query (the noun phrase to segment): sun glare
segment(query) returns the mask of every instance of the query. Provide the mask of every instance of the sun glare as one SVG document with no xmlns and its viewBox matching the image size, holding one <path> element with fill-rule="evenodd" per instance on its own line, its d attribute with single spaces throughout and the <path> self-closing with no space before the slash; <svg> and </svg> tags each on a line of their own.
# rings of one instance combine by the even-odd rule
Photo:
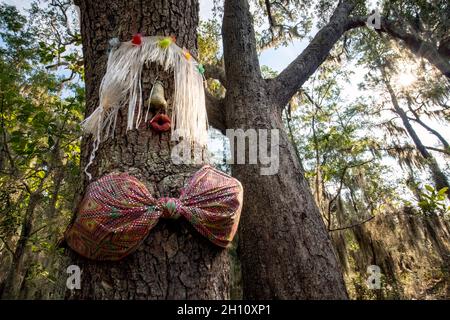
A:
<svg viewBox="0 0 450 320">
<path fill-rule="evenodd" d="M 400 64 L 398 68 L 398 72 L 394 78 L 395 79 L 393 79 L 396 85 L 400 88 L 405 88 L 411 86 L 417 79 L 417 74 L 416 76 L 417 68 L 416 64 L 411 61 L 407 62 L 409 63 L 404 62 Z"/>
<path fill-rule="evenodd" d="M 407 87 L 414 83 L 415 79 L 416 81 L 416 76 L 410 72 L 406 72 L 398 75 L 397 84 L 402 87 Z"/>
</svg>

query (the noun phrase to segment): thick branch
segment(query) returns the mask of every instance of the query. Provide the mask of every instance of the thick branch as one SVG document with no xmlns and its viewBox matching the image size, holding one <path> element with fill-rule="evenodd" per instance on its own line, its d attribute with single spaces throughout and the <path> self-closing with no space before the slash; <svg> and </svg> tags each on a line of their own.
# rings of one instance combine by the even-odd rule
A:
<svg viewBox="0 0 450 320">
<path fill-rule="evenodd" d="M 443 136 L 436 130 L 432 128 L 423 122 L 420 117 L 416 110 L 412 109 L 411 103 L 408 103 L 408 107 L 411 112 L 414 116 L 414 118 L 408 118 L 411 120 L 416 122 L 431 133 L 432 134 L 436 136 L 441 142 L 446 150 L 450 150 L 450 146 L 449 144 Z"/>
<path fill-rule="evenodd" d="M 448 143 L 444 137 L 437 131 L 434 129 L 430 127 L 421 120 L 420 117 L 419 117 L 415 115 L 415 118 L 408 118 L 408 119 L 417 123 L 420 125 L 432 134 L 436 136 L 441 142 L 443 144 L 444 148 L 449 149 L 450 147 Z"/>
<path fill-rule="evenodd" d="M 274 20 L 272 15 L 271 4 L 269 0 L 265 0 L 265 5 L 267 13 L 269 23 L 270 27 L 270 30 L 272 34 L 272 37 L 274 34 L 273 29 L 275 26 Z"/>
<path fill-rule="evenodd" d="M 300 88 L 309 77 L 313 74 L 326 58 L 334 45 L 341 37 L 346 30 L 345 27 L 348 21 L 348 17 L 354 7 L 353 1 L 342 1 L 335 10 L 328 24 L 321 29 L 303 52 L 290 64 L 273 81 L 270 89 L 273 97 L 280 107 L 284 107 L 291 98 Z"/>
<path fill-rule="evenodd" d="M 242 87 L 242 85 L 262 78 L 260 70 L 256 46 L 256 42 L 252 18 L 249 9 L 249 5 L 247 0 L 226 0 L 224 6 L 224 11 L 222 29 L 225 67 L 228 84 L 232 84 L 237 88 Z M 226 88 L 232 91 L 233 88 Z"/>
<path fill-rule="evenodd" d="M 216 98 L 206 91 L 205 93 L 206 99 L 206 107 L 208 119 L 209 124 L 213 127 L 219 130 L 224 134 L 226 130 L 225 115 L 225 108 L 223 103 L 221 99 Z"/>
<path fill-rule="evenodd" d="M 387 34 L 394 38 L 402 41 L 408 49 L 418 56 L 426 59 L 433 65 L 442 72 L 443 75 L 450 79 L 450 69 L 449 56 L 442 54 L 437 47 L 430 42 L 422 39 L 417 35 L 407 32 L 404 28 L 405 23 L 403 22 L 395 23 L 382 16 L 381 18 L 381 25 L 379 31 Z M 366 26 L 367 16 L 361 17 L 351 17 L 348 21 L 346 28 L 347 30 L 358 27 Z"/>
</svg>

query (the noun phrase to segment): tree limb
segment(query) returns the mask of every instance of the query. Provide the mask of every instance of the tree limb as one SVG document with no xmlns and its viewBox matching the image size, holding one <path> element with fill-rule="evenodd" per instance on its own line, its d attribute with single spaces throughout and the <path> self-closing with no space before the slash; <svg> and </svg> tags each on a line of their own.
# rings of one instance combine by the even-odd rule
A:
<svg viewBox="0 0 450 320">
<path fill-rule="evenodd" d="M 317 69 L 323 62 L 329 54 L 333 46 L 341 37 L 346 30 L 349 15 L 355 6 L 354 1 L 342 1 L 335 10 L 328 24 L 321 29 L 316 35 L 311 42 L 298 57 L 281 72 L 276 78 L 271 81 L 271 85 L 269 89 L 274 100 L 278 104 L 280 108 L 283 108 L 291 98 L 300 88 L 304 83 Z"/>
<path fill-rule="evenodd" d="M 233 91 L 235 89 L 240 89 L 245 84 L 247 88 L 249 83 L 262 80 L 256 46 L 256 41 L 251 13 L 250 14 L 249 5 L 247 0 L 225 0 L 222 29 L 225 69 L 228 85 L 227 90 Z M 232 83 L 233 88 L 229 87 Z"/>
<path fill-rule="evenodd" d="M 414 118 L 408 118 L 413 121 L 414 121 L 430 132 L 430 133 L 434 135 L 440 140 L 444 147 L 444 149 L 446 149 L 450 150 L 450 146 L 449 144 L 443 136 L 436 130 L 432 128 L 423 122 L 417 112 L 417 109 L 415 110 L 412 108 L 411 103 L 408 103 L 408 107 L 411 112 L 414 116 Z"/>
<path fill-rule="evenodd" d="M 360 222 L 353 224 L 349 226 L 337 228 L 328 230 L 330 232 L 338 231 L 348 229 L 353 228 L 355 227 L 363 224 L 370 221 L 376 217 L 374 216 L 372 216 Z"/>
<path fill-rule="evenodd" d="M 425 146 L 425 149 L 426 147 L 429 151 L 430 150 L 442 153 L 450 156 L 450 151 L 445 149 L 441 149 L 429 146 Z"/>
<path fill-rule="evenodd" d="M 343 170 L 340 177 L 340 183 L 337 192 L 333 198 L 329 201 L 328 206 L 328 220 L 327 218 L 328 224 L 327 228 L 330 232 L 331 222 L 331 212 L 332 204 L 334 203 L 341 193 L 343 187 L 345 175 L 346 175 L 347 170 L 358 166 L 362 166 L 375 160 L 375 158 L 372 158 L 372 159 L 358 163 L 349 165 L 346 165 Z"/>
<path fill-rule="evenodd" d="M 274 38 L 274 30 L 273 30 L 275 26 L 274 20 L 272 14 L 271 5 L 270 0 L 265 0 L 265 5 L 267 13 L 269 24 L 270 28 L 269 28 L 272 35 L 272 38 Z"/>
<path fill-rule="evenodd" d="M 389 21 L 386 17 L 381 17 L 381 22 L 380 29 L 376 31 L 388 34 L 392 37 L 402 41 L 408 49 L 418 56 L 426 59 L 433 65 L 442 72 L 443 75 L 450 79 L 450 65 L 449 60 L 450 56 L 443 54 L 444 52 L 430 42 L 422 39 L 418 36 L 407 31 L 403 27 L 406 23 L 402 21 L 395 23 L 393 21 Z M 358 17 L 351 17 L 348 21 L 346 27 L 347 30 L 365 26 L 368 16 L 360 16 Z"/>
</svg>

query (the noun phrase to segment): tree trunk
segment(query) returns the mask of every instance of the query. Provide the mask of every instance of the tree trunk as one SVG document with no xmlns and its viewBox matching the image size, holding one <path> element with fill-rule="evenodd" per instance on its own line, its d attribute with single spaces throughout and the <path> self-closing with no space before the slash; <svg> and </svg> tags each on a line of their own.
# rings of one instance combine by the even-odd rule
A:
<svg viewBox="0 0 450 320">
<path fill-rule="evenodd" d="M 401 119 L 403 124 L 409 135 L 412 139 L 416 147 L 420 153 L 426 160 L 428 165 L 431 172 L 432 178 L 435 184 L 435 188 L 439 190 L 445 187 L 449 188 L 449 184 L 447 178 L 440 168 L 434 157 L 432 155 L 423 144 L 419 137 L 412 126 L 406 113 L 400 106 L 394 91 L 390 83 L 386 78 L 383 70 L 383 80 L 390 95 L 393 106 L 395 111 Z M 447 196 L 450 200 L 450 187 L 447 192 Z"/>
<path fill-rule="evenodd" d="M 279 172 L 271 176 L 260 175 L 261 166 L 233 165 L 232 174 L 242 182 L 246 193 L 240 231 L 240 254 L 242 265 L 244 298 L 255 299 L 339 299 L 346 298 L 346 291 L 340 268 L 333 250 L 330 239 L 299 164 L 295 152 L 282 127 L 281 118 L 275 118 L 268 113 L 262 117 L 255 109 L 258 101 L 233 104 L 235 112 L 240 115 L 240 120 L 234 118 L 234 127 L 248 129 L 248 123 L 254 122 L 256 117 L 266 120 L 267 126 L 257 128 L 268 129 L 280 129 L 280 139 Z"/>
<path fill-rule="evenodd" d="M 225 0 L 223 28 L 225 66 L 227 79 L 227 93 L 225 98 L 227 127 L 237 129 L 278 129 L 280 134 L 279 149 L 279 171 L 273 175 L 260 175 L 261 164 L 255 165 L 233 164 L 232 174 L 241 181 L 244 187 L 244 204 L 240 227 L 240 254 L 242 265 L 243 287 L 244 299 L 342 299 L 347 297 L 343 277 L 328 234 L 300 166 L 297 155 L 284 130 L 281 115 L 281 108 L 273 100 L 269 93 L 268 84 L 261 76 L 257 58 L 253 27 L 247 0 Z M 250 145 L 246 142 L 246 154 Z"/>
<path fill-rule="evenodd" d="M 90 261 L 71 252 L 72 264 L 78 265 L 82 271 L 81 278 L 81 290 L 67 291 L 66 297 L 78 299 L 225 299 L 229 297 L 229 277 L 230 269 L 227 251 L 216 247 L 200 235 L 185 221 L 181 218 L 175 221 L 160 220 L 136 252 L 122 260 L 115 262 L 102 262 Z M 144 36 L 159 35 L 175 35 L 179 46 L 196 53 L 196 28 L 198 24 L 198 0 L 177 1 L 173 0 L 154 1 L 148 0 L 119 0 L 107 1 L 77 0 L 81 13 L 81 28 L 85 66 L 87 107 L 88 113 L 92 112 L 98 103 L 98 89 L 106 68 L 108 40 L 116 36 L 122 41 L 128 41 L 134 33 L 141 32 Z M 89 167 L 94 179 L 115 170 L 129 173 L 145 183 L 154 196 L 178 196 L 180 188 L 188 177 L 199 168 L 198 166 L 174 165 L 170 157 L 171 146 L 169 133 L 157 134 L 144 126 L 138 129 L 126 132 L 126 110 L 122 110 L 118 118 L 115 137 L 100 144 L 93 166 Z M 143 69 L 142 77 L 144 100 L 148 99 L 152 83 L 156 76 L 156 66 Z M 158 72 L 158 79 L 163 81 L 166 89 L 166 100 L 171 101 L 173 90 L 173 74 Z M 82 165 L 86 164 L 89 155 L 90 141 L 83 142 Z"/>
</svg>

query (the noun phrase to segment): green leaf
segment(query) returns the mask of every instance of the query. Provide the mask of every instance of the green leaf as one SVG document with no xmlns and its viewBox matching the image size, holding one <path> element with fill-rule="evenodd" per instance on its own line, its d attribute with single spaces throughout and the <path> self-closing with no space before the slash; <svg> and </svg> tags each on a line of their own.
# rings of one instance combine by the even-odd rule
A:
<svg viewBox="0 0 450 320">
<path fill-rule="evenodd" d="M 448 187 L 445 187 L 443 188 L 438 191 L 438 195 L 445 195 L 448 189 Z"/>
</svg>

